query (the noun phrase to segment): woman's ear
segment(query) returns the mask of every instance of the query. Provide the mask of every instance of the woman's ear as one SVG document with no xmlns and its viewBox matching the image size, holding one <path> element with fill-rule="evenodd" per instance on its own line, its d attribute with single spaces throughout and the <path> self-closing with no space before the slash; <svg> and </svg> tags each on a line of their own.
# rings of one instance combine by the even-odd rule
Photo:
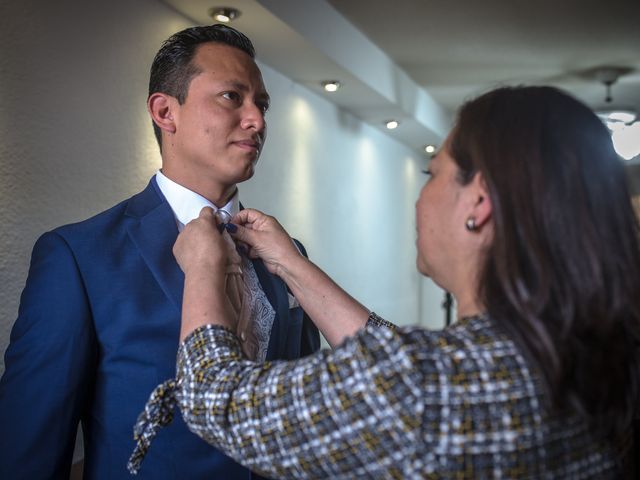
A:
<svg viewBox="0 0 640 480">
<path fill-rule="evenodd" d="M 174 115 L 178 105 L 177 100 L 172 96 L 162 93 L 156 92 L 149 97 L 147 103 L 148 110 L 154 123 L 162 130 L 168 133 L 176 133 L 176 125 Z"/>
<path fill-rule="evenodd" d="M 481 227 L 491 219 L 492 211 L 492 205 L 487 186 L 482 173 L 478 172 L 475 175 L 471 183 L 472 191 L 474 195 L 474 202 L 472 215 L 475 220 L 475 224 L 477 228 Z"/>
</svg>

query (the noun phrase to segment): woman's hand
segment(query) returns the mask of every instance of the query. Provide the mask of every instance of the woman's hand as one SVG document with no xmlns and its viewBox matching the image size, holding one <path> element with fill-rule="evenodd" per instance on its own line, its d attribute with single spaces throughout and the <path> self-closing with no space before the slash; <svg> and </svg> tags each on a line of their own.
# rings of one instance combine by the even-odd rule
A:
<svg viewBox="0 0 640 480">
<path fill-rule="evenodd" d="M 201 210 L 199 217 L 188 223 L 178 237 L 173 249 L 177 261 L 185 275 L 180 336 L 181 341 L 196 328 L 208 324 L 221 325 L 235 331 L 237 316 L 227 294 L 226 276 L 230 269 L 239 268 L 237 264 L 239 259 L 233 247 L 231 239 L 225 239 L 218 229 L 217 221 L 212 209 L 207 206 Z"/>
<path fill-rule="evenodd" d="M 249 256 L 253 258 L 260 257 L 271 273 L 279 276 L 287 285 L 304 310 L 323 334 L 332 347 L 342 343 L 345 337 L 352 335 L 365 326 L 369 313 L 367 309 L 349 295 L 336 284 L 320 269 L 302 255 L 288 234 L 275 219 L 256 210 L 248 209 L 239 212 L 232 220 L 237 226 L 236 231 L 229 230 L 234 238 L 240 243 L 249 247 Z"/>
<path fill-rule="evenodd" d="M 184 229 L 179 235 L 173 248 L 173 252 L 178 264 L 185 274 L 195 269 L 200 269 L 213 272 L 224 272 L 228 261 L 225 242 L 218 230 L 217 220 L 211 207 L 204 207 L 198 217 L 187 224 Z"/>
<path fill-rule="evenodd" d="M 284 266 L 288 261 L 301 257 L 300 253 L 292 239 L 275 218 L 253 209 L 245 209 L 236 214 L 231 221 L 237 228 L 234 232 L 231 226 L 229 230 L 232 236 L 239 244 L 245 247 L 250 258 L 260 258 L 270 272 L 282 277 Z"/>
</svg>

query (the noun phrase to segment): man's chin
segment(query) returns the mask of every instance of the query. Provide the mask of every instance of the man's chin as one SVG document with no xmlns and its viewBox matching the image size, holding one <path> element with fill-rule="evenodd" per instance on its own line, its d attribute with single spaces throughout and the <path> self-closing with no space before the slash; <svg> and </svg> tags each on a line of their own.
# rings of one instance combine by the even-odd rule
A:
<svg viewBox="0 0 640 480">
<path fill-rule="evenodd" d="M 230 182 L 235 183 L 241 183 L 250 179 L 254 176 L 255 171 L 255 167 L 257 163 L 257 158 L 251 160 L 244 158 L 236 163 L 235 164 L 233 170 L 226 172 L 228 173 L 227 177 Z"/>
<path fill-rule="evenodd" d="M 416 267 L 419 273 L 424 276 L 428 278 L 430 278 L 429 270 L 428 269 L 426 265 L 422 262 L 420 258 L 419 257 L 416 261 Z"/>
<path fill-rule="evenodd" d="M 239 174 L 235 183 L 241 183 L 250 179 L 254 176 L 255 172 L 255 162 L 250 165 L 243 171 Z"/>
</svg>

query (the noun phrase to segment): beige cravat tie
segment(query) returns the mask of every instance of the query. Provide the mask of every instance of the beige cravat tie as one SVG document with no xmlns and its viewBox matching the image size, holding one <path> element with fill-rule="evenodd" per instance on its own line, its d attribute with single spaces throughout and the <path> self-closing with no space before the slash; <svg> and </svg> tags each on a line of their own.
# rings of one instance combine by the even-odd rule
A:
<svg viewBox="0 0 640 480">
<path fill-rule="evenodd" d="M 237 319 L 236 333 L 241 341 L 243 351 L 249 359 L 255 360 L 258 352 L 259 347 L 258 343 L 251 320 L 249 292 L 246 284 L 242 267 L 242 259 L 236 250 L 234 242 L 227 231 L 223 229 L 222 234 L 227 248 L 228 260 L 226 271 L 226 292 Z M 218 214 L 222 221 L 228 221 L 226 217 L 228 212 L 220 211 L 225 213 Z"/>
</svg>

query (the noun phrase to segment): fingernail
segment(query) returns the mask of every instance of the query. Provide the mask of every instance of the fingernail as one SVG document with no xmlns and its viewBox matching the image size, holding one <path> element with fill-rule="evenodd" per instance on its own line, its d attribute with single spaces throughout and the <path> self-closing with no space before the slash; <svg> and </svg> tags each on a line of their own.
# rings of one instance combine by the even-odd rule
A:
<svg viewBox="0 0 640 480">
<path fill-rule="evenodd" d="M 230 233 L 234 233 L 237 231 L 237 227 L 236 225 L 231 223 L 226 223 L 225 226 L 226 230 Z"/>
</svg>

